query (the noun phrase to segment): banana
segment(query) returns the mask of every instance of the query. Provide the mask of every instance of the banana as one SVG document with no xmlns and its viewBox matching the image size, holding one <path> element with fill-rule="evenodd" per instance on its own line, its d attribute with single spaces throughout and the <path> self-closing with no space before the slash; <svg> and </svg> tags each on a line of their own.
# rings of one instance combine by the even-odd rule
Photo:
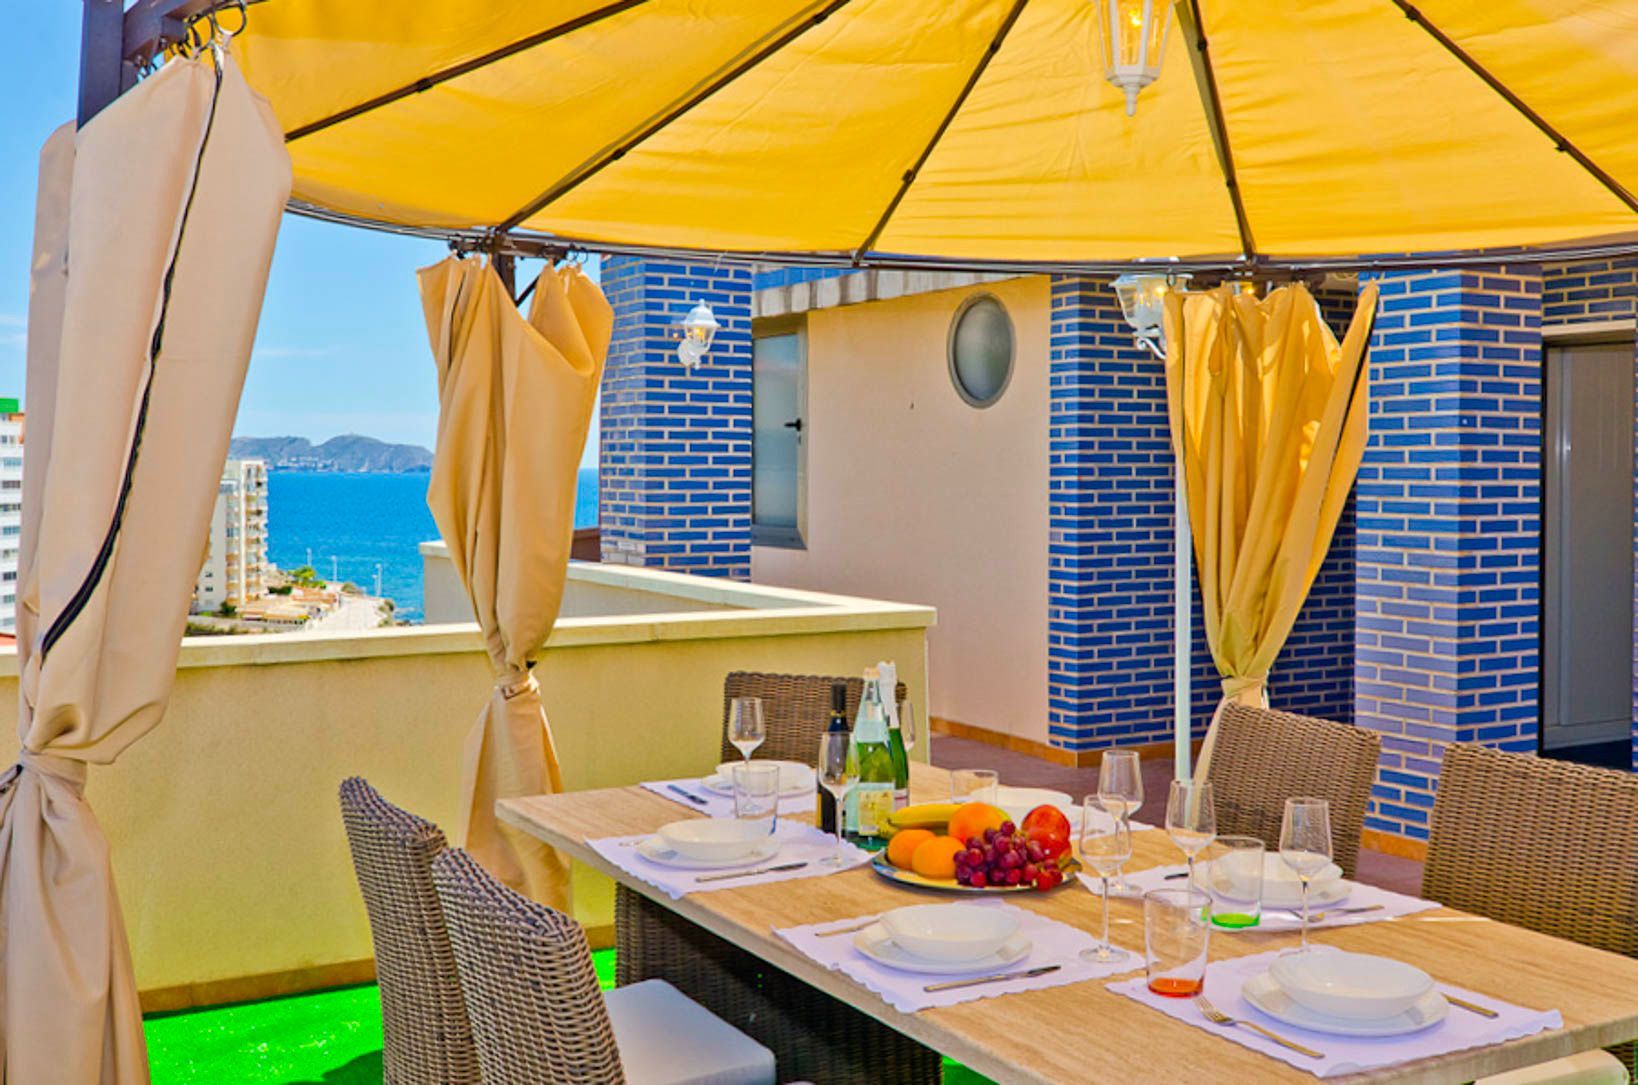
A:
<svg viewBox="0 0 1638 1085">
<path fill-rule="evenodd" d="M 931 802 L 907 806 L 890 814 L 888 819 L 890 824 L 895 830 L 908 828 L 941 829 L 946 826 L 955 812 L 964 804 L 952 802 Z"/>
</svg>

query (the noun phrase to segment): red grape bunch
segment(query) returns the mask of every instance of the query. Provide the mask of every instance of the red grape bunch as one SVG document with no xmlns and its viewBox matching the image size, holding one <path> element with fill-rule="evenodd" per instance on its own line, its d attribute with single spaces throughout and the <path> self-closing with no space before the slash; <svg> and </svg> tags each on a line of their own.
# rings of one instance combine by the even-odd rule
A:
<svg viewBox="0 0 1638 1085">
<path fill-rule="evenodd" d="M 1012 821 L 1006 821 L 998 829 L 986 829 L 981 837 L 971 837 L 966 840 L 966 850 L 955 855 L 955 877 L 958 884 L 975 888 L 1032 885 L 1039 890 L 1048 890 L 1060 884 L 1065 878 L 1058 859 L 1067 851 L 1067 840 L 1061 850 L 1055 837 L 1032 837 L 1018 830 Z"/>
</svg>

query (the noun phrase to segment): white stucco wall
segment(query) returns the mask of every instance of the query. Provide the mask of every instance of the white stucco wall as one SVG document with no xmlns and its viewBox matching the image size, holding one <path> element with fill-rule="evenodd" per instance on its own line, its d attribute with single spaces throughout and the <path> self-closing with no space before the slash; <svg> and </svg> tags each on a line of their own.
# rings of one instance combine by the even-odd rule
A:
<svg viewBox="0 0 1638 1085">
<path fill-rule="evenodd" d="M 914 601 L 938 608 L 938 624 L 927 632 L 934 715 L 1045 742 L 1047 732 L 1048 375 L 1049 283 L 1044 276 L 808 312 L 807 549 L 753 548 L 753 580 L 762 583 Z M 980 411 L 962 401 L 951 385 L 945 354 L 950 322 L 964 297 L 986 291 L 1001 299 L 1015 325 L 1016 355 L 1012 381 L 998 403 Z"/>
</svg>

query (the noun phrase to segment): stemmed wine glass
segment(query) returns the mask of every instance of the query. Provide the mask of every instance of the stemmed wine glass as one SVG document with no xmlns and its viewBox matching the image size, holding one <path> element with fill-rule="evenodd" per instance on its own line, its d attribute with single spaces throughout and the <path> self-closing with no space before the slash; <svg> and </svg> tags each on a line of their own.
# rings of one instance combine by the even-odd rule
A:
<svg viewBox="0 0 1638 1085">
<path fill-rule="evenodd" d="M 766 735 L 762 700 L 757 697 L 739 697 L 733 699 L 730 706 L 729 735 L 730 742 L 741 752 L 745 761 L 749 762 L 752 754 L 763 742 Z"/>
<path fill-rule="evenodd" d="M 847 793 L 857 780 L 857 764 L 850 758 L 851 736 L 849 732 L 827 732 L 820 735 L 816 772 L 818 781 L 834 798 L 836 809 L 836 852 L 820 860 L 820 865 L 828 867 L 841 867 L 843 860 L 843 837 L 845 798 Z"/>
<path fill-rule="evenodd" d="M 1140 760 L 1136 750 L 1111 749 L 1104 752 L 1101 760 L 1097 793 L 1097 799 L 1104 809 L 1117 818 L 1128 823 L 1143 803 L 1144 793 Z M 1111 888 L 1120 893 L 1135 893 L 1136 889 L 1117 874 Z"/>
<path fill-rule="evenodd" d="M 907 752 L 914 750 L 917 739 L 917 734 L 915 714 L 913 703 L 907 699 L 899 702 L 898 713 L 901 737 L 904 747 Z"/>
<path fill-rule="evenodd" d="M 1195 860 L 1199 853 L 1209 846 L 1216 837 L 1216 826 L 1212 784 L 1206 780 L 1173 780 L 1170 785 L 1166 816 L 1167 833 L 1176 845 L 1184 852 L 1188 868 L 1188 884 L 1193 888 Z"/>
<path fill-rule="evenodd" d="M 1280 857 L 1297 875 L 1301 884 L 1302 919 L 1300 951 L 1308 950 L 1309 904 L 1309 888 L 1312 878 L 1329 864 L 1333 854 L 1328 800 L 1298 797 L 1286 799 L 1282 821 L 1280 844 Z"/>
<path fill-rule="evenodd" d="M 1092 867 L 1100 877 L 1102 891 L 1103 929 L 1101 942 L 1097 947 L 1081 951 L 1080 956 L 1085 961 L 1103 964 L 1121 960 L 1129 956 L 1127 951 L 1111 946 L 1109 936 L 1109 903 L 1110 879 L 1119 875 L 1122 868 L 1132 855 L 1132 843 L 1129 822 L 1125 816 L 1111 814 L 1097 797 L 1088 797 L 1083 802 L 1080 832 L 1080 856 L 1082 861 Z"/>
</svg>

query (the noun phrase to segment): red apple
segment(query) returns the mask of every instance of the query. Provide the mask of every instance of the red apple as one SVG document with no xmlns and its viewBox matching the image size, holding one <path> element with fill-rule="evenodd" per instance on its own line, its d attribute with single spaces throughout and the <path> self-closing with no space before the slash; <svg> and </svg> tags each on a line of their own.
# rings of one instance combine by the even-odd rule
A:
<svg viewBox="0 0 1638 1085">
<path fill-rule="evenodd" d="M 1060 809 L 1052 805 L 1041 805 L 1030 811 L 1024 819 L 1021 827 L 1024 833 L 1032 839 L 1048 834 L 1056 834 L 1068 840 L 1072 832 L 1070 820 Z"/>
</svg>

